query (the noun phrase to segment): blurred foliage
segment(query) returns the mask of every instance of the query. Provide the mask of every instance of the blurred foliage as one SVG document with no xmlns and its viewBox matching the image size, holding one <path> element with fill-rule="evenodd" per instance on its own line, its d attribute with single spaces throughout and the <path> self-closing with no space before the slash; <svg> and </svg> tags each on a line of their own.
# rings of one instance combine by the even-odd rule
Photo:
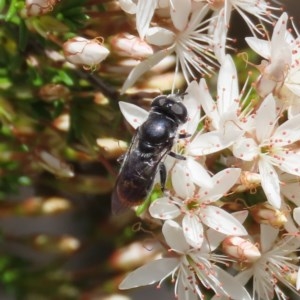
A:
<svg viewBox="0 0 300 300">
<path fill-rule="evenodd" d="M 127 140 L 131 135 L 125 131 L 123 120 L 117 107 L 119 96 L 117 89 L 123 77 L 107 76 L 104 66 L 93 72 L 78 68 L 66 62 L 61 49 L 62 44 L 69 38 L 78 35 L 90 38 L 101 36 L 108 39 L 106 19 L 101 17 L 111 9 L 108 1 L 95 1 L 83 0 L 61 1 L 47 14 L 34 17 L 24 17 L 25 1 L 17 0 L 0 0 L 0 202 L 0 223 L 1 237 L 0 260 L 0 290 L 15 299 L 96 299 L 100 299 L 117 291 L 117 278 L 123 271 L 113 269 L 107 262 L 116 247 L 132 240 L 131 224 L 136 221 L 131 214 L 119 226 L 110 220 L 110 194 L 119 167 L 115 157 L 96 144 L 97 137 Z"/>
<path fill-rule="evenodd" d="M 110 211 L 110 195 L 119 167 L 116 160 L 120 154 L 120 148 L 110 152 L 98 145 L 97 139 L 106 138 L 116 141 L 129 141 L 131 135 L 128 131 L 118 108 L 118 100 L 127 100 L 147 107 L 150 99 L 157 95 L 157 89 L 141 90 L 121 96 L 118 92 L 128 73 L 128 67 L 123 73 L 118 62 L 122 59 L 114 52 L 95 70 L 86 70 L 68 63 L 63 55 L 62 46 L 65 41 L 75 36 L 81 36 L 91 39 L 102 36 L 107 47 L 112 36 L 125 31 L 129 27 L 127 17 L 112 0 L 61 0 L 46 14 L 34 17 L 25 17 L 25 0 L 0 0 L 0 231 L 1 235 L 0 262 L 0 291 L 16 299 L 35 300 L 102 299 L 117 292 L 117 287 L 121 277 L 127 270 L 111 262 L 116 250 L 140 236 L 131 228 L 137 221 L 133 214 L 124 215 L 116 221 L 112 219 Z M 240 59 L 239 68 L 244 69 L 245 60 Z M 149 201 L 158 196 L 154 192 Z M 137 213 L 143 212 L 148 202 Z"/>
</svg>

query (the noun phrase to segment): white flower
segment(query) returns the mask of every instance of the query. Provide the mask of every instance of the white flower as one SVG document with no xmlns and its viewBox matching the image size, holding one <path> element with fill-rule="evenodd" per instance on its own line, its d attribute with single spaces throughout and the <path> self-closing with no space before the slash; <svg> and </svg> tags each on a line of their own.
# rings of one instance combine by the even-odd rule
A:
<svg viewBox="0 0 300 300">
<path fill-rule="evenodd" d="M 226 262 L 227 258 L 210 253 L 204 245 L 202 250 L 190 249 L 183 237 L 183 230 L 175 221 L 169 220 L 164 223 L 162 230 L 166 241 L 170 248 L 169 252 L 172 254 L 172 257 L 167 257 L 153 261 L 139 268 L 128 275 L 119 286 L 120 289 L 128 289 L 140 286 L 152 284 L 156 282 L 161 282 L 171 275 L 174 283 L 174 289 L 175 297 L 181 300 L 195 300 L 199 299 L 204 300 L 204 295 L 200 288 L 200 283 L 207 289 L 213 290 L 216 294 L 226 296 L 235 299 L 251 300 L 250 296 L 244 287 L 229 274 L 214 263 L 218 262 L 222 263 Z"/>
<path fill-rule="evenodd" d="M 256 83 L 256 89 L 261 96 L 266 96 L 270 91 L 279 100 L 277 104 L 281 107 L 288 110 L 288 117 L 291 118 L 300 113 L 300 74 L 299 51 L 299 46 L 300 38 L 298 33 L 295 39 L 287 29 L 288 15 L 283 13 L 274 28 L 271 42 L 253 37 L 246 38 L 246 40 L 252 49 L 265 59 L 258 68 L 261 70 L 261 74 Z"/>
<path fill-rule="evenodd" d="M 248 14 L 253 16 L 259 19 L 259 21 L 263 21 L 267 23 L 271 23 L 271 19 L 276 17 L 272 12 L 272 10 L 277 10 L 281 9 L 270 5 L 268 1 L 262 0 L 203 0 L 199 0 L 202 2 L 207 2 L 213 11 L 219 15 L 223 16 L 225 25 L 228 28 L 230 25 L 230 19 L 232 10 L 236 10 L 241 16 L 247 24 L 253 35 L 260 32 L 256 25 L 248 15 Z"/>
<path fill-rule="evenodd" d="M 101 39 L 95 39 L 89 40 L 82 37 L 75 37 L 70 39 L 64 43 L 63 48 L 64 54 L 66 58 L 70 63 L 82 65 L 92 68 L 104 60 L 109 54 L 109 50 L 103 46 Z"/>
<path fill-rule="evenodd" d="M 212 66 L 216 64 L 211 45 L 213 44 L 213 37 L 207 31 L 207 20 L 204 19 L 209 11 L 207 6 L 200 5 L 191 12 L 189 19 L 185 19 L 188 21 L 181 30 L 169 28 L 153 27 L 146 31 L 146 41 L 150 44 L 160 47 L 164 47 L 164 49 L 158 51 L 135 67 L 131 72 L 123 85 L 121 92 L 124 93 L 126 89 L 134 84 L 138 78 L 164 58 L 173 53 L 176 53 L 177 64 L 176 71 L 178 71 L 179 66 L 180 66 L 185 79 L 189 83 L 191 78 L 197 78 L 199 74 L 210 73 L 212 69 Z"/>
<path fill-rule="evenodd" d="M 300 172 L 299 164 L 300 154 L 293 149 L 292 144 L 300 139 L 300 115 L 292 119 L 285 122 L 277 127 L 278 116 L 276 109 L 275 100 L 271 94 L 262 102 L 253 119 L 253 123 L 254 127 L 253 131 L 246 134 L 235 143 L 233 145 L 233 153 L 235 157 L 248 162 L 252 162 L 252 169 L 258 168 L 261 178 L 261 184 L 263 189 L 270 204 L 279 209 L 281 205 L 280 189 L 279 178 L 275 166 L 285 172 L 299 176 Z"/>
<path fill-rule="evenodd" d="M 260 96 L 264 97 L 276 89 L 281 88 L 286 78 L 290 68 L 292 61 L 292 50 L 289 45 L 287 41 L 288 33 L 286 27 L 287 27 L 288 15 L 285 13 L 283 13 L 274 28 L 272 38 L 270 42 L 253 37 L 246 38 L 248 45 L 255 51 L 268 61 L 263 61 L 260 67 L 262 69 L 261 74 L 256 83 L 256 88 Z"/>
<path fill-rule="evenodd" d="M 26 0 L 26 12 L 27 16 L 36 16 L 45 14 L 53 10 L 53 8 L 59 0 Z"/>
<path fill-rule="evenodd" d="M 247 235 L 247 232 L 241 223 L 233 216 L 221 208 L 214 205 L 214 202 L 218 201 L 236 182 L 240 174 L 240 169 L 228 168 L 218 173 L 212 177 L 213 184 L 211 188 L 202 187 L 198 190 L 192 189 L 190 184 L 186 185 L 190 178 L 183 168 L 179 174 L 179 168 L 177 176 L 172 175 L 172 184 L 175 191 L 175 196 L 158 198 L 149 206 L 149 211 L 152 217 L 165 220 L 170 219 L 175 219 L 182 216 L 182 226 L 184 230 L 184 236 L 188 244 L 195 248 L 200 248 L 203 242 L 204 236 L 204 224 L 218 232 L 228 235 Z"/>
<path fill-rule="evenodd" d="M 141 39 L 145 39 L 144 38 L 150 26 L 150 23 L 156 10 L 169 8 L 170 12 L 170 16 L 174 25 L 177 30 L 183 30 L 187 23 L 192 6 L 191 5 L 191 0 L 168 0 L 164 1 L 158 0 L 146 0 L 148 1 L 140 0 L 133 1 L 131 0 L 119 0 L 120 6 L 125 12 L 132 14 L 136 14 L 136 24 L 137 30 Z"/>
<path fill-rule="evenodd" d="M 276 18 L 272 11 L 280 9 L 272 6 L 264 0 L 198 0 L 202 3 L 207 3 L 213 13 L 209 27 L 209 33 L 213 35 L 213 44 L 214 52 L 220 63 L 222 63 L 225 55 L 226 42 L 227 38 L 228 29 L 230 28 L 230 20 L 232 11 L 236 10 L 244 20 L 248 26 L 254 37 L 257 33 L 263 35 L 256 23 L 253 22 L 253 16 L 258 19 L 260 23 L 264 22 L 268 23 L 272 23 L 272 18 Z"/>
<path fill-rule="evenodd" d="M 294 256 L 300 244 L 300 241 L 291 237 L 282 237 L 277 241 L 279 230 L 266 225 L 261 225 L 260 247 L 261 249 L 261 258 L 254 262 L 250 268 L 243 271 L 236 276 L 241 284 L 246 284 L 253 276 L 253 299 L 266 300 L 270 300 L 274 299 L 275 293 L 279 300 L 280 299 L 287 300 L 288 298 L 278 284 L 279 282 L 283 284 L 288 288 L 292 290 L 299 295 L 296 289 L 299 289 L 299 276 L 295 286 L 292 278 L 299 273 L 299 266 L 297 260 Z"/>
<path fill-rule="evenodd" d="M 204 79 L 201 79 L 199 84 L 198 95 L 202 107 L 206 114 L 209 132 L 205 133 L 199 132 L 193 140 L 188 146 L 188 150 L 191 155 L 205 155 L 225 149 L 234 143 L 237 139 L 243 135 L 245 124 L 248 120 L 241 111 L 241 104 L 242 106 L 241 96 L 239 93 L 237 72 L 231 56 L 227 55 L 222 64 L 219 73 L 217 91 L 217 101 L 213 100 L 209 92 L 208 88 Z"/>
</svg>

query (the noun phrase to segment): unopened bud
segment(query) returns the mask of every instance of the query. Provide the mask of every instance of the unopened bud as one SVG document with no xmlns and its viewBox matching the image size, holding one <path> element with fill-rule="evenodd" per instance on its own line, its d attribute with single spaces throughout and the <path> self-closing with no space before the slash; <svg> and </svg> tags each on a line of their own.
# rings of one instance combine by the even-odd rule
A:
<svg viewBox="0 0 300 300">
<path fill-rule="evenodd" d="M 275 228 L 278 228 L 283 226 L 287 221 L 287 219 L 285 213 L 275 208 L 265 201 L 264 203 L 258 204 L 254 206 L 249 209 L 251 215 L 256 222 L 260 224 L 267 224 Z"/>
<path fill-rule="evenodd" d="M 64 236 L 59 239 L 57 245 L 59 250 L 64 253 L 66 254 L 70 254 L 79 249 L 80 245 L 80 241 L 78 239 L 71 236 Z"/>
<path fill-rule="evenodd" d="M 58 116 L 52 123 L 55 128 L 59 130 L 67 132 L 69 130 L 70 126 L 70 118 L 69 114 L 63 114 L 59 116 Z"/>
<path fill-rule="evenodd" d="M 151 46 L 145 41 L 140 39 L 140 38 L 127 33 L 122 33 L 113 37 L 111 41 L 111 45 L 115 52 L 121 56 L 132 57 L 139 59 L 144 58 L 146 58 L 153 54 L 153 50 Z"/>
<path fill-rule="evenodd" d="M 149 261 L 158 256 L 160 252 L 157 244 L 149 241 L 147 244 L 139 242 L 135 242 L 125 247 L 121 248 L 114 252 L 110 259 L 110 265 L 117 269 L 122 270 L 129 270 L 137 267 Z"/>
<path fill-rule="evenodd" d="M 26 0 L 26 15 L 29 16 L 34 16 L 43 15 L 53 10 L 53 8 L 56 4 L 59 1 L 57 0 Z"/>
<path fill-rule="evenodd" d="M 87 67 L 92 68 L 94 67 L 104 60 L 109 54 L 109 50 L 102 45 L 102 38 L 97 38 L 90 40 L 86 39 L 82 37 L 74 37 L 63 44 L 63 48 L 64 54 L 66 58 L 70 63 L 87 66 Z"/>
<path fill-rule="evenodd" d="M 38 249 L 45 252 L 51 253 L 66 254 L 70 254 L 77 250 L 80 246 L 80 241 L 76 238 L 75 238 L 71 236 L 64 235 L 66 236 L 55 237 L 44 234 L 40 234 L 35 237 L 33 241 L 33 245 Z"/>
<path fill-rule="evenodd" d="M 247 171 L 243 171 L 240 176 L 240 184 L 235 187 L 234 190 L 235 192 L 239 192 L 238 193 L 256 189 L 257 187 L 261 185 L 261 178 L 260 174 Z"/>
<path fill-rule="evenodd" d="M 222 248 L 224 252 L 225 253 L 230 256 L 237 259 L 242 262 L 249 263 L 253 263 L 257 261 L 261 256 L 261 254 L 259 250 L 253 243 L 246 239 L 241 237 L 234 236 L 230 236 L 226 238 L 225 238 L 222 243 Z"/>
<path fill-rule="evenodd" d="M 66 98 L 69 96 L 70 92 L 70 90 L 65 86 L 61 84 L 57 84 L 49 83 L 51 84 L 47 84 L 41 87 L 39 91 L 39 95 L 43 101 L 50 102 L 52 101 L 55 100 L 62 98 Z"/>
<path fill-rule="evenodd" d="M 126 142 L 121 140 L 117 140 L 110 138 L 100 138 L 96 140 L 97 145 L 100 147 L 103 152 L 103 156 L 106 158 L 112 159 L 116 158 L 120 156 L 127 150 L 127 146 L 128 146 Z"/>
<path fill-rule="evenodd" d="M 61 160 L 49 153 L 45 151 L 41 150 L 42 151 L 36 151 L 36 155 L 39 160 L 39 164 L 47 170 L 57 176 L 62 177 L 73 177 L 74 173 L 71 167 L 67 164 Z"/>
<path fill-rule="evenodd" d="M 67 199 L 59 197 L 48 197 L 50 198 L 45 198 L 42 204 L 42 206 L 41 208 L 43 213 L 48 215 L 51 214 L 56 214 L 56 213 L 68 211 L 71 207 L 71 204 Z"/>
</svg>

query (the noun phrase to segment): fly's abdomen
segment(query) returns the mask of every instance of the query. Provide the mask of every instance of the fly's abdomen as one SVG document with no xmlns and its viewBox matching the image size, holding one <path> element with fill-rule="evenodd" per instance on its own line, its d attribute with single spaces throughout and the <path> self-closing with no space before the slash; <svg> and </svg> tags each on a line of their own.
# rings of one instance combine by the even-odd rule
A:
<svg viewBox="0 0 300 300">
<path fill-rule="evenodd" d="M 151 159 L 147 160 L 135 159 L 134 154 L 129 161 L 130 164 L 134 164 L 135 168 L 129 167 L 125 164 L 118 178 L 112 197 L 112 207 L 113 213 L 119 213 L 128 208 L 139 204 L 143 202 L 148 195 L 152 187 L 157 168 L 151 163 Z"/>
</svg>

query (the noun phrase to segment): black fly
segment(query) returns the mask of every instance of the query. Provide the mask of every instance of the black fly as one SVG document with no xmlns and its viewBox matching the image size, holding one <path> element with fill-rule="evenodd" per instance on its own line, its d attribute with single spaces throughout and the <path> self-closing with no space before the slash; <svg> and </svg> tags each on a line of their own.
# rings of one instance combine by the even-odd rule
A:
<svg viewBox="0 0 300 300">
<path fill-rule="evenodd" d="M 181 96 L 172 94 L 167 96 L 165 95 L 159 96 L 154 99 L 151 105 L 151 109 L 148 117 L 144 123 L 138 128 L 136 133 L 132 140 L 130 147 L 126 154 L 112 194 L 112 209 L 113 213 L 118 213 L 128 207 L 140 204 L 148 195 L 151 190 L 156 174 L 161 162 L 170 152 L 177 134 L 178 126 L 186 122 L 188 117 L 187 110 L 181 101 Z"/>
</svg>

